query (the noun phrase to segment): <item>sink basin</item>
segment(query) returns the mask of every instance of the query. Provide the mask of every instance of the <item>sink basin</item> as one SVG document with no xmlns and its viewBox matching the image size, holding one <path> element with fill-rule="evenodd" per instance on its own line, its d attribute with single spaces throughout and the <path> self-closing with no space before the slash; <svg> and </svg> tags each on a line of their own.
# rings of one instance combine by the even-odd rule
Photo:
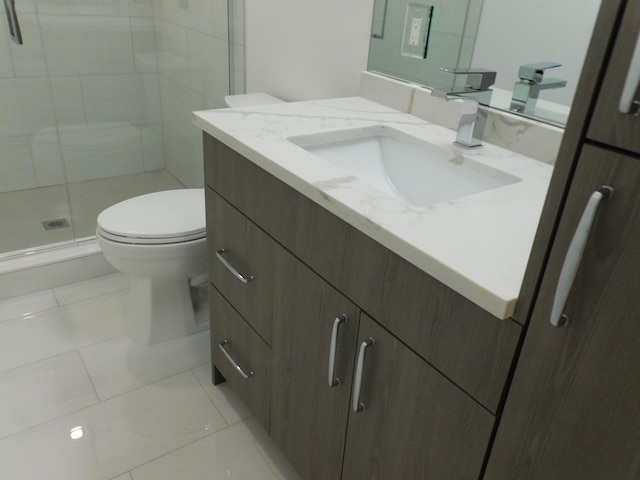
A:
<svg viewBox="0 0 640 480">
<path fill-rule="evenodd" d="M 428 206 L 450 201 L 519 182 L 520 178 L 484 164 L 464 154 L 456 146 L 442 147 L 394 129 L 381 126 L 350 131 L 347 130 L 288 138 L 291 142 L 387 194 L 416 206 Z"/>
</svg>

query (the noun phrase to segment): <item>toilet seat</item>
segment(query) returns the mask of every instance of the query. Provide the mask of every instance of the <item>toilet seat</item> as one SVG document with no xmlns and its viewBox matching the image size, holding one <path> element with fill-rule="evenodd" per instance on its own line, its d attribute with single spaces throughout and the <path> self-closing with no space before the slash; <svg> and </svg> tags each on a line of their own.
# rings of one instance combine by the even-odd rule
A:
<svg viewBox="0 0 640 480">
<path fill-rule="evenodd" d="M 181 243 L 206 238 L 206 217 L 205 210 L 204 189 L 182 189 L 162 191 L 143 195 L 120 202 L 106 209 L 97 218 L 97 234 L 103 238 L 114 242 L 132 244 L 147 244 L 152 245 Z"/>
</svg>

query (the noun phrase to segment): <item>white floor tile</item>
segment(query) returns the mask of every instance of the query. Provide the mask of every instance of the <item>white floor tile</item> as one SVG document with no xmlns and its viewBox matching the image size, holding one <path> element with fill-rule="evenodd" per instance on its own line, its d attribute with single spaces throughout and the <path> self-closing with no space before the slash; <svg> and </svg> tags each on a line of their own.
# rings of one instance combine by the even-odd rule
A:
<svg viewBox="0 0 640 480">
<path fill-rule="evenodd" d="M 244 403 L 232 389 L 227 382 L 214 386 L 212 382 L 211 363 L 197 367 L 193 371 L 203 387 L 205 391 L 214 403 L 229 425 L 236 423 L 250 416 L 251 413 Z"/>
<path fill-rule="evenodd" d="M 109 294 L 118 292 L 129 288 L 129 278 L 125 275 L 119 273 L 69 285 L 55 288 L 54 287 L 53 292 L 57 300 L 59 305 L 67 305 Z"/>
<path fill-rule="evenodd" d="M 0 325 L 0 372 L 24 365 L 125 334 L 124 321 L 124 311 L 125 295 L 116 294 L 36 314 L 31 317 L 4 321 Z"/>
<path fill-rule="evenodd" d="M 6 300 L 0 301 L 0 322 L 6 320 L 26 316 L 58 307 L 54 294 L 51 290 L 44 290 L 44 291 L 17 297 Z"/>
<path fill-rule="evenodd" d="M 0 478 L 27 480 L 78 480 L 111 479 L 129 471 L 136 467 L 206 436 L 226 425 L 220 414 L 208 398 L 191 372 L 186 372 L 156 383 L 0 440 Z M 72 435 L 77 437 L 81 431 L 82 437 L 74 440 Z M 208 475 L 200 478 L 217 478 Z"/>
<path fill-rule="evenodd" d="M 132 478 L 129 473 L 127 473 L 122 475 L 121 475 L 110 480 L 132 480 Z"/>
<path fill-rule="evenodd" d="M 131 471 L 134 480 L 193 480 L 235 478 L 245 480 L 299 480 L 300 478 L 289 465 L 265 432 L 253 417 L 236 424 Z"/>
<path fill-rule="evenodd" d="M 153 345 L 143 345 L 135 343 L 127 336 L 119 337 L 84 348 L 80 350 L 81 355 L 101 400 L 105 400 L 143 385 L 149 384 L 177 373 L 189 370 L 210 360 L 209 330 L 192 335 Z"/>
<path fill-rule="evenodd" d="M 99 401 L 78 352 L 74 351 L 22 367 L 0 373 L 0 438 L 9 435 L 94 404 Z"/>
</svg>

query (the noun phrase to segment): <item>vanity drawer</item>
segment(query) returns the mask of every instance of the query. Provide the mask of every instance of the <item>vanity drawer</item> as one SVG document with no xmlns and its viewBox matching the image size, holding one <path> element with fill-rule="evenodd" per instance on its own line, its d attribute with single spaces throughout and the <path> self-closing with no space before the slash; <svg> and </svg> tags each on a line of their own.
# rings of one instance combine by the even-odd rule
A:
<svg viewBox="0 0 640 480">
<path fill-rule="evenodd" d="M 206 196 L 207 208 L 207 234 L 209 249 L 209 273 L 211 281 L 221 293 L 246 320 L 267 344 L 271 346 L 273 316 L 274 286 L 278 275 L 290 260 L 291 255 L 211 189 L 207 188 Z"/>
<path fill-rule="evenodd" d="M 271 349 L 256 333 L 213 286 L 209 287 L 211 326 L 211 351 L 213 366 L 222 375 L 244 402 L 265 429 L 269 432 L 270 404 L 270 381 Z M 218 374 L 214 374 L 214 381 Z"/>
</svg>

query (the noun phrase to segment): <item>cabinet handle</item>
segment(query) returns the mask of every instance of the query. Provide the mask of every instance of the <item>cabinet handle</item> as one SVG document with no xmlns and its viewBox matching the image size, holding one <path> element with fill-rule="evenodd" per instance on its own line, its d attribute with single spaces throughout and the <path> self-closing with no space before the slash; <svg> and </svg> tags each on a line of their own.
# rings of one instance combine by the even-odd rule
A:
<svg viewBox="0 0 640 480">
<path fill-rule="evenodd" d="M 352 400 L 352 408 L 354 412 L 361 412 L 366 408 L 365 404 L 360 402 L 360 398 L 362 383 L 363 372 L 366 349 L 375 345 L 375 338 L 370 337 L 361 343 L 359 351 L 354 381 Z"/>
<path fill-rule="evenodd" d="M 568 318 L 563 312 L 579 266 L 581 262 L 582 257 L 597 211 L 602 200 L 610 198 L 613 193 L 613 188 L 606 186 L 602 186 L 601 188 L 592 193 L 587 203 L 574 234 L 568 249 L 561 271 L 555 293 L 550 320 L 551 325 L 555 327 L 562 327 L 567 324 Z"/>
<path fill-rule="evenodd" d="M 623 88 L 620 100 L 619 109 L 621 113 L 637 116 L 640 112 L 640 34 L 636 42 L 636 43 L 627 75 Z"/>
<path fill-rule="evenodd" d="M 220 262 L 238 279 L 243 283 L 248 283 L 254 280 L 254 275 L 247 275 L 243 274 L 223 256 L 226 253 L 228 253 L 226 249 L 223 248 L 216 251 L 216 255 Z"/>
<path fill-rule="evenodd" d="M 254 375 L 254 371 L 245 372 L 243 368 L 236 362 L 230 354 L 225 347 L 229 344 L 229 340 L 224 340 L 219 343 L 219 347 L 229 362 L 234 368 L 243 378 L 248 379 Z"/>
<path fill-rule="evenodd" d="M 338 333 L 340 324 L 347 322 L 348 318 L 346 314 L 342 314 L 334 319 L 332 332 L 330 344 L 329 361 L 328 368 L 328 383 L 330 387 L 338 386 L 341 382 L 340 379 L 335 377 L 336 350 L 337 348 Z"/>
</svg>

